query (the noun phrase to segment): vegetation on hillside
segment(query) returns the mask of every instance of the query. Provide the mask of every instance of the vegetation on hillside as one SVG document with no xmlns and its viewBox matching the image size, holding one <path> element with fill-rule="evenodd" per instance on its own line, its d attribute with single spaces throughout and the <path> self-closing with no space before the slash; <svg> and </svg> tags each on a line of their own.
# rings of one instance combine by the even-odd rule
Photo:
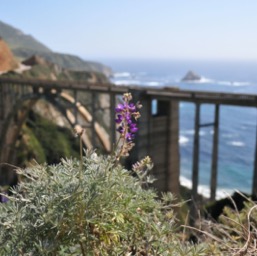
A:
<svg viewBox="0 0 257 256">
<path fill-rule="evenodd" d="M 107 77 L 102 73 L 98 72 L 80 71 L 69 70 L 64 68 L 59 67 L 59 66 L 48 61 L 41 57 L 35 55 L 28 59 L 22 63 L 27 66 L 27 69 L 20 73 L 13 71 L 4 74 L 4 77 L 18 78 L 33 79 L 42 79 L 53 80 L 68 81 L 95 82 L 107 83 L 108 81 Z"/>
<path fill-rule="evenodd" d="M 38 164 L 43 164 L 47 162 L 49 164 L 55 164 L 59 163 L 61 158 L 68 156 L 75 157 L 79 157 L 79 146 L 75 139 L 74 134 L 67 128 L 62 127 L 58 126 L 54 123 L 30 110 L 30 113 L 26 123 L 23 125 L 20 138 L 20 142 L 18 147 L 16 151 L 18 152 L 17 159 L 17 166 L 29 166 L 32 162 L 36 160 Z"/>
<path fill-rule="evenodd" d="M 17 49 L 13 49 L 13 54 L 21 60 L 24 60 L 34 55 L 37 55 L 47 60 L 48 61 L 58 65 L 60 67 L 72 70 L 81 71 L 96 72 L 106 74 L 104 75 L 109 76 L 113 73 L 112 72 L 110 68 L 100 63 L 91 61 L 85 61 L 83 60 L 79 57 L 74 55 L 52 52 L 43 52 L 31 49 L 23 48 L 15 48 Z"/>
</svg>

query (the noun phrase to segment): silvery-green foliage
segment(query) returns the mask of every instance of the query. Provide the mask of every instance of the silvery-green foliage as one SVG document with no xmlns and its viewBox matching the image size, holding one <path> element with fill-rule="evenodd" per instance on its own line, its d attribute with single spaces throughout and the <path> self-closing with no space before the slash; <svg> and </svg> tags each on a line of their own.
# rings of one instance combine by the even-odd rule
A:
<svg viewBox="0 0 257 256">
<path fill-rule="evenodd" d="M 139 178 L 133 177 L 120 165 L 113 165 L 110 157 L 99 156 L 93 152 L 88 152 L 83 160 L 82 180 L 80 174 L 80 164 L 78 160 L 72 159 L 62 160 L 61 164 L 50 166 L 37 166 L 19 171 L 22 180 L 8 203 L 0 205 L 0 255 L 113 255 L 200 255 L 204 247 L 198 248 L 180 243 L 174 226 L 175 218 L 171 207 L 170 196 L 166 196 L 164 201 L 158 199 L 156 194 L 152 189 L 143 190 Z"/>
</svg>

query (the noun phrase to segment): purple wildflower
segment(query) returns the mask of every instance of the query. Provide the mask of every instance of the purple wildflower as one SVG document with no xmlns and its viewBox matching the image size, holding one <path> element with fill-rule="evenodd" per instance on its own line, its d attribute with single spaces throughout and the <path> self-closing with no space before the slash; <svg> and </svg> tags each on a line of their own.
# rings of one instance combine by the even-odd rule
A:
<svg viewBox="0 0 257 256">
<path fill-rule="evenodd" d="M 137 111 L 138 105 L 133 104 L 135 103 L 129 103 L 132 98 L 131 93 L 127 93 L 123 95 L 124 104 L 119 103 L 115 109 L 117 115 L 115 121 L 119 126 L 118 126 L 117 130 L 121 135 L 121 137 L 125 139 L 127 142 L 131 142 L 134 139 L 135 135 L 134 135 L 138 130 L 137 125 L 135 122 L 140 116 L 139 112 Z"/>
<path fill-rule="evenodd" d="M 135 138 L 135 134 L 138 130 L 138 128 L 136 122 L 139 117 L 140 117 L 140 113 L 137 111 L 143 106 L 139 103 L 135 104 L 130 102 L 132 99 L 132 95 L 129 93 L 125 93 L 123 96 L 123 103 L 118 104 L 116 108 L 115 107 L 116 117 L 115 121 L 118 125 L 117 130 L 120 134 L 120 137 L 117 143 L 117 150 L 115 153 L 115 157 L 116 161 L 119 161 L 120 157 L 129 155 L 129 151 L 133 148 L 134 145 L 133 140 Z"/>
</svg>

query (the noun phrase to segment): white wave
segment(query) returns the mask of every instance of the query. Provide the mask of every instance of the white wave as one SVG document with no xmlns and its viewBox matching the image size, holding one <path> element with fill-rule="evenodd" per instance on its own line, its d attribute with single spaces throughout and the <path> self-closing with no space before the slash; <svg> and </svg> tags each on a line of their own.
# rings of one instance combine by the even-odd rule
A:
<svg viewBox="0 0 257 256">
<path fill-rule="evenodd" d="M 236 191 L 232 189 L 217 189 L 216 193 L 216 197 L 215 199 L 217 200 L 228 197 L 228 196 L 233 194 Z M 199 185 L 198 188 L 198 193 L 208 198 L 210 197 L 210 188 L 206 185 Z"/>
<path fill-rule="evenodd" d="M 189 141 L 189 139 L 187 137 L 183 136 L 179 136 L 179 144 L 183 145 L 188 143 Z"/>
<path fill-rule="evenodd" d="M 190 189 L 192 189 L 192 181 L 187 178 L 183 176 L 180 176 L 180 183 L 181 185 Z"/>
<path fill-rule="evenodd" d="M 150 86 L 160 86 L 161 84 L 161 83 L 153 81 L 152 82 L 148 82 L 144 83 L 145 85 Z"/>
<path fill-rule="evenodd" d="M 239 141 L 230 141 L 232 142 L 228 142 L 227 144 L 233 146 L 240 147 L 244 147 L 245 145 L 243 142 Z"/>
<path fill-rule="evenodd" d="M 235 86 L 247 86 L 252 84 L 249 82 L 233 82 L 232 85 Z"/>
<path fill-rule="evenodd" d="M 114 84 L 119 85 L 139 85 L 142 83 L 140 81 L 136 80 L 117 80 L 112 82 L 114 82 Z"/>
<path fill-rule="evenodd" d="M 195 133 L 195 131 L 193 130 L 188 130 L 180 132 L 183 134 L 192 135 L 196 134 Z M 200 132 L 199 130 L 199 136 L 203 136 L 206 135 L 206 132 L 201 130 Z"/>
<path fill-rule="evenodd" d="M 218 189 L 216 192 L 216 199 L 221 199 L 227 197 L 235 192 L 235 190 L 233 189 L 225 189 L 221 188 L 223 189 Z M 210 196 L 210 189 L 208 185 L 200 185 L 202 184 L 198 185 L 198 189 L 197 189 L 199 194 L 203 195 L 204 197 L 209 198 Z M 183 176 L 180 176 L 180 184 L 183 186 L 189 188 L 187 189 L 192 189 L 192 181 L 189 179 Z"/>
<path fill-rule="evenodd" d="M 250 82 L 246 82 L 230 81 L 217 81 L 217 84 L 221 85 L 230 86 L 237 86 L 235 87 L 240 86 L 247 86 L 252 84 Z"/>
<path fill-rule="evenodd" d="M 119 73 L 114 73 L 113 77 L 114 76 L 116 78 L 129 77 L 132 75 L 128 72 L 121 72 Z"/>
<path fill-rule="evenodd" d="M 214 81 L 214 80 L 204 77 L 199 78 L 201 79 L 195 80 L 181 81 L 184 83 L 193 83 L 200 84 L 198 83 L 202 84 L 209 83 L 213 83 Z"/>
<path fill-rule="evenodd" d="M 213 80 L 205 77 L 201 77 L 199 81 L 197 82 L 204 83 L 212 83 L 213 81 Z"/>
<path fill-rule="evenodd" d="M 218 81 L 217 84 L 221 85 L 225 85 L 230 86 L 232 85 L 232 82 L 230 81 Z"/>
</svg>

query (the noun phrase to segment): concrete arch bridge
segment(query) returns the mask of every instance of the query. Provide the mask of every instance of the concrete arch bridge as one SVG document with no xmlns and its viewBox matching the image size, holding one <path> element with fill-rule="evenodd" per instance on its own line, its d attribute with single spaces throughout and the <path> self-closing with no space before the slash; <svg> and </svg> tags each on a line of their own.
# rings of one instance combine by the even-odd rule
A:
<svg viewBox="0 0 257 256">
<path fill-rule="evenodd" d="M 183 101 L 195 103 L 195 132 L 194 139 L 192 179 L 192 198 L 197 200 L 199 152 L 199 129 L 204 126 L 214 126 L 210 188 L 212 201 L 215 197 L 217 185 L 218 165 L 219 111 L 221 105 L 257 107 L 257 95 L 243 95 L 227 93 L 220 93 L 180 90 L 176 88 L 154 88 L 134 86 L 116 86 L 112 84 L 96 84 L 72 82 L 15 79 L 0 77 L 0 164 L 0 185 L 9 181 L 9 173 L 2 163 L 14 163 L 15 144 L 20 133 L 21 126 L 26 119 L 27 113 L 39 99 L 44 99 L 52 104 L 68 121 L 71 127 L 85 127 L 87 131 L 83 136 L 84 145 L 88 148 L 101 147 L 107 153 L 111 151 L 116 139 L 114 108 L 119 98 L 125 92 L 131 92 L 135 101 L 140 101 L 143 105 L 139 122 L 139 130 L 136 140 L 136 145 L 128 160 L 131 164 L 149 154 L 155 164 L 153 172 L 157 179 L 155 183 L 156 188 L 161 191 L 170 191 L 179 195 L 179 180 L 180 170 L 179 147 L 179 102 Z M 215 105 L 215 117 L 213 123 L 205 124 L 200 123 L 200 106 L 207 103 Z M 257 152 L 256 150 L 252 187 L 253 194 L 257 195 Z M 157 101 L 157 109 L 153 115 L 152 101 Z"/>
</svg>

